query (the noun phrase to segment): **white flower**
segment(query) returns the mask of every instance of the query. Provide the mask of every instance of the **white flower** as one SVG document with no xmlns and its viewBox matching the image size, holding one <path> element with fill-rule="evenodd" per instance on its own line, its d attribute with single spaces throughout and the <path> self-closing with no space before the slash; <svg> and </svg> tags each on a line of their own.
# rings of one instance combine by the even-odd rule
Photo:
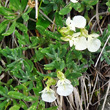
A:
<svg viewBox="0 0 110 110">
<path fill-rule="evenodd" d="M 69 41 L 70 46 L 71 48 L 74 44 L 76 50 L 85 50 L 87 47 L 87 41 L 85 37 L 79 35 L 82 33 L 78 32 L 76 33 L 75 33 L 71 36 L 69 35 L 65 37 L 60 38 L 65 41 Z"/>
<path fill-rule="evenodd" d="M 43 101 L 48 102 L 52 102 L 56 100 L 56 98 L 54 94 L 56 93 L 51 89 L 47 87 L 45 88 L 44 89 L 44 90 L 39 93 L 43 93 L 42 94 L 41 96 Z"/>
<path fill-rule="evenodd" d="M 84 28 L 86 25 L 86 20 L 83 16 L 79 15 L 76 16 L 75 17 L 74 15 L 73 20 L 75 27 L 80 28 Z"/>
<path fill-rule="evenodd" d="M 100 36 L 99 35 L 94 33 L 95 34 L 92 34 L 88 35 L 88 38 L 87 47 L 90 52 L 95 52 L 99 49 L 101 45 L 101 41 L 98 39 L 96 38 Z"/>
<path fill-rule="evenodd" d="M 70 28 L 70 30 L 76 31 L 75 27 L 76 28 L 84 28 L 86 25 L 86 20 L 83 16 L 80 15 L 74 16 L 72 21 L 69 16 L 66 21 L 66 25 Z"/>
<path fill-rule="evenodd" d="M 73 90 L 73 87 L 71 83 L 68 79 L 64 78 L 65 79 L 59 80 L 57 83 L 57 88 L 58 86 L 57 91 L 57 93 L 62 96 L 67 96 L 71 94 Z"/>
<path fill-rule="evenodd" d="M 75 49 L 78 50 L 85 50 L 87 47 L 87 41 L 85 37 L 81 36 L 82 37 L 75 38 L 74 41 Z"/>
<path fill-rule="evenodd" d="M 85 50 L 87 47 L 87 41 L 85 37 L 79 35 L 82 33 L 79 32 L 78 33 L 74 33 L 72 36 L 73 36 L 72 40 L 75 42 L 73 44 L 75 45 L 75 49 L 78 50 Z"/>
<path fill-rule="evenodd" d="M 66 21 L 66 24 L 70 29 L 71 30 L 75 31 L 75 27 L 74 23 L 70 18 L 69 16 Z"/>
<path fill-rule="evenodd" d="M 79 2 L 76 0 L 70 0 L 71 2 L 75 3 Z"/>
</svg>

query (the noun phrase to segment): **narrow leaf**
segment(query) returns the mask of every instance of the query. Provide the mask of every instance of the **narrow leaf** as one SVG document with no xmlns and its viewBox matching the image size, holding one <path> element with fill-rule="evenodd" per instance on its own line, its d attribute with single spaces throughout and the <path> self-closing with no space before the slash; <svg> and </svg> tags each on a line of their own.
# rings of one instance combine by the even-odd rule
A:
<svg viewBox="0 0 110 110">
<path fill-rule="evenodd" d="M 40 33 L 42 35 L 46 37 L 48 37 L 58 40 L 60 40 L 60 36 L 61 38 L 60 34 L 51 32 L 47 30 L 43 27 L 39 25 L 36 27 L 37 29 Z"/>
<path fill-rule="evenodd" d="M 9 4 L 9 8 L 15 11 L 21 10 L 20 11 L 22 10 L 22 6 L 21 5 L 20 0 L 10 0 Z"/>
<path fill-rule="evenodd" d="M 9 22 L 8 20 L 4 20 L 1 24 L 0 22 L 0 34 L 5 30 Z"/>
<path fill-rule="evenodd" d="M 16 99 L 22 99 L 29 102 L 33 101 L 38 100 L 37 97 L 27 96 L 26 96 L 23 94 L 16 91 L 12 91 L 8 92 L 8 95 L 13 98 Z"/>
<path fill-rule="evenodd" d="M 20 106 L 16 105 L 12 106 L 9 110 L 19 110 Z"/>
<path fill-rule="evenodd" d="M 37 100 L 35 103 L 33 103 L 31 107 L 26 110 L 36 110 L 36 109 L 38 102 Z"/>
<path fill-rule="evenodd" d="M 59 14 L 61 15 L 65 15 L 69 13 L 71 11 L 73 4 L 71 1 L 69 4 L 62 9 L 60 10 Z"/>
<path fill-rule="evenodd" d="M 7 36 L 13 33 L 15 29 L 16 21 L 14 21 L 12 25 L 10 27 L 8 31 L 2 34 L 3 36 Z"/>
<path fill-rule="evenodd" d="M 20 23 L 16 23 L 16 27 L 22 31 L 25 32 L 27 32 L 28 29 L 27 28 L 24 24 Z"/>
</svg>

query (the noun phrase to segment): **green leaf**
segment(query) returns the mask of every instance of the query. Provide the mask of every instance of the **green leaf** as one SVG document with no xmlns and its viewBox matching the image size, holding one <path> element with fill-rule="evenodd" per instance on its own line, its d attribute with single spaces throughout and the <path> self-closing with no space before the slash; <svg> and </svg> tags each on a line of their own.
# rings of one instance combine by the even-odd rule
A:
<svg viewBox="0 0 110 110">
<path fill-rule="evenodd" d="M 73 50 L 73 58 L 76 59 L 81 60 L 82 59 L 82 55 L 81 51 Z"/>
<path fill-rule="evenodd" d="M 83 75 L 82 74 L 78 72 L 74 72 L 76 73 L 72 73 L 72 78 L 74 79 L 79 77 Z"/>
<path fill-rule="evenodd" d="M 4 87 L 0 86 L 0 95 L 5 96 L 3 97 L 7 97 L 7 91 L 8 93 L 7 87 Z"/>
<path fill-rule="evenodd" d="M 9 96 L 15 99 L 22 99 L 29 102 L 33 101 L 38 100 L 37 97 L 27 96 L 26 96 L 23 94 L 16 91 L 9 91 L 8 94 Z"/>
<path fill-rule="evenodd" d="M 61 38 L 60 34 L 51 32 L 47 30 L 43 27 L 39 25 L 35 27 L 37 28 L 37 29 L 40 33 L 42 35 L 45 37 L 49 37 L 57 40 L 60 40 L 60 36 Z"/>
<path fill-rule="evenodd" d="M 72 67 L 73 63 L 73 54 L 71 50 L 67 52 L 69 53 L 66 54 L 66 65 L 68 68 Z"/>
<path fill-rule="evenodd" d="M 32 72 L 34 66 L 32 61 L 30 60 L 25 60 L 23 61 L 24 65 L 24 66 L 27 72 Z"/>
<path fill-rule="evenodd" d="M 54 72 L 50 72 L 52 73 L 48 73 L 48 76 L 55 78 L 57 77 L 57 74 Z"/>
<path fill-rule="evenodd" d="M 44 69 L 47 70 L 51 70 L 55 69 L 56 61 L 52 61 L 54 62 L 44 65 Z"/>
<path fill-rule="evenodd" d="M 36 70 L 36 74 L 37 72 L 40 76 L 44 77 L 48 75 L 44 74 L 43 74 L 39 72 Z"/>
<path fill-rule="evenodd" d="M 63 16 L 59 15 L 59 13 L 57 11 L 55 14 L 55 22 L 58 28 L 59 26 L 62 27 L 63 27 Z"/>
<path fill-rule="evenodd" d="M 14 79 L 9 79 L 7 83 L 7 85 L 11 85 Z"/>
<path fill-rule="evenodd" d="M 16 29 L 15 31 L 15 34 L 18 39 L 19 46 L 20 45 L 26 45 L 25 38 L 20 34 L 19 33 Z"/>
<path fill-rule="evenodd" d="M 41 94 L 38 92 L 42 91 L 43 87 L 42 85 L 42 81 L 40 79 L 41 75 L 40 77 L 36 78 L 36 88 L 33 88 L 33 90 L 36 96 L 39 96 Z"/>
<path fill-rule="evenodd" d="M 7 104 L 5 106 L 5 110 L 10 106 L 12 101 L 10 99 Z"/>
<path fill-rule="evenodd" d="M 66 15 L 67 14 L 72 10 L 73 4 L 71 1 L 69 4 L 64 7 L 64 8 L 59 11 L 59 14 L 62 15 Z"/>
<path fill-rule="evenodd" d="M 0 110 L 5 110 L 3 109 L 8 102 L 10 100 L 6 100 L 0 103 Z"/>
<path fill-rule="evenodd" d="M 11 52 L 11 49 L 10 51 L 9 47 L 6 46 L 6 48 L 1 50 L 1 54 L 6 57 L 7 57 L 7 54 L 8 56 Z"/>
<path fill-rule="evenodd" d="M 26 105 L 23 101 L 19 101 L 21 107 L 25 110 L 27 110 L 27 106 Z"/>
<path fill-rule="evenodd" d="M 22 11 L 23 10 L 26 8 L 26 7 L 28 0 L 21 0 Z"/>
<path fill-rule="evenodd" d="M 0 15 L 6 16 L 10 16 L 14 15 L 13 11 L 8 8 L 4 7 L 0 5 Z"/>
<path fill-rule="evenodd" d="M 1 24 L 0 22 L 0 34 L 5 30 L 9 22 L 8 20 L 4 20 Z"/>
<path fill-rule="evenodd" d="M 45 5 L 44 7 L 40 7 L 43 12 L 47 15 L 53 10 L 52 7 L 53 9 L 53 5 L 49 3 L 50 4 Z"/>
<path fill-rule="evenodd" d="M 76 11 L 81 12 L 84 10 L 83 4 L 81 7 L 81 5 L 78 1 L 77 3 L 73 3 L 72 7 L 73 7 Z"/>
<path fill-rule="evenodd" d="M 24 21 L 28 21 L 29 19 L 29 15 L 27 13 L 23 13 L 25 14 L 22 14 L 22 19 L 23 17 Z"/>
<path fill-rule="evenodd" d="M 6 98 L 5 97 L 1 97 L 0 100 L 1 102 L 1 100 L 5 100 Z"/>
<path fill-rule="evenodd" d="M 36 46 L 40 41 L 38 37 L 34 36 L 32 36 L 31 38 L 30 36 L 31 43 L 30 47 L 29 45 L 30 48 Z"/>
<path fill-rule="evenodd" d="M 58 107 L 56 106 L 52 106 L 54 107 L 46 108 L 44 109 L 46 110 L 57 110 Z"/>
<path fill-rule="evenodd" d="M 14 21 L 12 25 L 10 27 L 8 31 L 2 34 L 3 36 L 7 36 L 13 33 L 15 29 L 16 23 L 16 21 Z"/>
<path fill-rule="evenodd" d="M 9 20 L 12 20 L 16 18 L 18 16 L 15 15 L 13 16 L 5 16 L 3 17 Z"/>
<path fill-rule="evenodd" d="M 95 5 L 100 1 L 98 0 L 88 0 L 90 1 L 86 0 L 83 0 L 83 2 L 84 2 L 88 5 L 93 6 L 91 5 Z"/>
<path fill-rule="evenodd" d="M 68 70 L 70 69 L 66 70 L 65 75 L 67 78 L 73 80 L 71 79 L 75 79 L 83 75 L 79 72 L 72 72 Z"/>
<path fill-rule="evenodd" d="M 75 79 L 71 79 L 71 82 L 73 86 L 78 86 L 79 84 L 79 82 L 77 78 Z"/>
<path fill-rule="evenodd" d="M 12 106 L 9 110 L 19 110 L 20 108 L 20 106 L 16 105 Z"/>
<path fill-rule="evenodd" d="M 42 60 L 44 58 L 44 54 L 39 50 L 35 50 L 34 62 L 36 62 Z"/>
<path fill-rule="evenodd" d="M 0 75 L 2 72 L 2 66 L 0 66 Z"/>
<path fill-rule="evenodd" d="M 46 48 L 40 48 L 41 52 L 45 54 L 50 52 L 50 48 L 48 47 Z"/>
<path fill-rule="evenodd" d="M 36 101 L 36 102 L 32 104 L 30 108 L 26 109 L 29 110 L 36 110 L 38 103 L 38 101 Z"/>
<path fill-rule="evenodd" d="M 86 0 L 83 0 L 83 2 L 85 5 L 87 10 L 90 10 L 91 7 L 93 10 L 93 5 L 95 5 L 100 1 L 98 0 L 88 0 L 90 1 Z"/>
<path fill-rule="evenodd" d="M 28 29 L 27 28 L 24 24 L 20 23 L 16 23 L 16 27 L 22 31 L 25 32 L 27 32 Z"/>
<path fill-rule="evenodd" d="M 10 0 L 9 4 L 9 8 L 15 11 L 22 11 L 22 7 L 20 1 L 21 0 Z"/>
<path fill-rule="evenodd" d="M 110 60 L 109 56 L 105 55 L 104 54 L 104 58 L 108 65 L 110 65 Z"/>
<path fill-rule="evenodd" d="M 65 67 L 65 63 L 64 60 L 61 60 L 59 63 L 60 68 L 61 72 Z"/>
<path fill-rule="evenodd" d="M 44 110 L 45 108 L 45 102 L 42 100 L 41 99 L 38 106 L 38 110 Z"/>
<path fill-rule="evenodd" d="M 16 30 L 15 29 L 15 34 L 18 39 L 18 41 L 20 45 L 20 46 L 25 45 L 30 45 L 29 37 L 26 31 L 26 34 L 24 31 L 24 35 L 18 34 L 20 33 Z"/>
<path fill-rule="evenodd" d="M 38 21 L 36 22 L 36 26 L 39 25 L 40 25 L 46 29 L 49 25 L 51 23 L 46 19 L 45 19 L 40 16 L 38 16 Z"/>
</svg>

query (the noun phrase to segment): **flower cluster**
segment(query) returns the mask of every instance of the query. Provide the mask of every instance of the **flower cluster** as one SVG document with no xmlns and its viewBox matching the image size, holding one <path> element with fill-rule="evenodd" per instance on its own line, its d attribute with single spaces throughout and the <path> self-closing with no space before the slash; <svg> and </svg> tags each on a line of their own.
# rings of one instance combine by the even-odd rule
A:
<svg viewBox="0 0 110 110">
<path fill-rule="evenodd" d="M 71 94 L 73 90 L 73 87 L 71 83 L 68 79 L 66 79 L 64 75 L 61 71 L 57 71 L 57 76 L 59 79 L 56 85 L 57 89 L 57 93 L 62 96 L 67 96 Z M 52 102 L 56 100 L 55 93 L 51 88 L 50 90 L 50 85 L 53 83 L 51 81 L 47 81 L 50 83 L 47 84 L 47 88 L 46 86 L 43 91 L 39 92 L 42 93 L 41 97 L 43 101 L 48 102 Z"/>
<path fill-rule="evenodd" d="M 88 32 L 85 28 L 86 24 L 86 20 L 83 16 L 79 15 L 78 15 L 74 17 L 73 18 L 71 21 L 70 17 L 67 18 L 66 23 L 67 27 L 63 27 L 60 31 L 63 36 L 63 37 L 60 38 L 65 41 L 69 41 L 70 46 L 71 48 L 74 44 L 76 50 L 83 50 L 87 49 L 91 52 L 95 52 L 100 48 L 101 44 L 100 40 L 98 39 L 99 35 L 95 33 L 91 34 L 88 34 Z M 77 27 L 79 30 L 80 28 L 80 32 L 76 32 Z"/>
</svg>

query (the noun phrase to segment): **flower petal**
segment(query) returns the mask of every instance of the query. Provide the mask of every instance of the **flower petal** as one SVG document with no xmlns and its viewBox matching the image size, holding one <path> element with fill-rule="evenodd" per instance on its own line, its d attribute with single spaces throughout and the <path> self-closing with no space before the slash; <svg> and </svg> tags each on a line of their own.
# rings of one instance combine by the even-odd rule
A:
<svg viewBox="0 0 110 110">
<path fill-rule="evenodd" d="M 75 27 L 80 28 L 84 28 L 86 25 L 86 20 L 83 16 L 79 15 L 78 15 L 74 17 L 73 20 Z"/>
<path fill-rule="evenodd" d="M 55 98 L 54 93 L 49 92 L 47 93 L 43 93 L 41 96 L 43 101 L 47 102 L 51 102 L 55 101 L 56 97 Z"/>
<path fill-rule="evenodd" d="M 55 92 L 51 89 L 49 89 L 45 88 L 44 90 L 39 93 L 43 93 L 42 94 L 41 96 L 43 101 L 47 102 L 51 102 L 55 101 L 56 97 L 54 96 Z"/>
<path fill-rule="evenodd" d="M 70 0 L 71 2 L 75 3 L 79 2 L 76 0 Z"/>
<path fill-rule="evenodd" d="M 62 79 L 64 80 L 59 80 L 57 83 L 58 88 L 57 89 L 57 93 L 62 96 L 67 96 L 71 94 L 73 90 L 73 87 L 71 83 L 68 79 Z"/>
<path fill-rule="evenodd" d="M 101 45 L 101 41 L 99 39 L 91 38 L 93 39 L 88 39 L 88 42 L 87 47 L 90 52 L 95 52 L 99 49 Z"/>
<path fill-rule="evenodd" d="M 70 29 L 71 30 L 75 31 L 75 27 L 74 23 L 69 16 L 66 21 L 66 24 Z"/>
<path fill-rule="evenodd" d="M 79 37 L 81 33 L 79 32 L 75 33 L 72 35 L 72 40 L 75 40 L 73 39 Z"/>
<path fill-rule="evenodd" d="M 70 25 L 71 24 L 71 20 L 69 16 L 66 21 L 66 25 Z"/>
<path fill-rule="evenodd" d="M 92 34 L 91 34 L 87 37 L 89 38 L 90 37 L 95 38 L 99 37 L 99 34 L 94 33 Z"/>
<path fill-rule="evenodd" d="M 72 20 L 71 23 L 69 26 L 70 30 L 76 31 L 74 22 Z"/>
<path fill-rule="evenodd" d="M 87 47 L 87 41 L 85 37 L 77 37 L 79 38 L 75 38 L 74 41 L 75 49 L 78 50 L 85 50 Z"/>
<path fill-rule="evenodd" d="M 62 96 L 67 96 L 71 94 L 73 90 L 73 86 L 70 84 L 66 84 L 62 85 L 59 85 L 57 89 L 57 93 Z"/>
<path fill-rule="evenodd" d="M 74 43 L 74 41 L 73 40 L 69 40 L 70 47 L 72 47 Z"/>
</svg>

